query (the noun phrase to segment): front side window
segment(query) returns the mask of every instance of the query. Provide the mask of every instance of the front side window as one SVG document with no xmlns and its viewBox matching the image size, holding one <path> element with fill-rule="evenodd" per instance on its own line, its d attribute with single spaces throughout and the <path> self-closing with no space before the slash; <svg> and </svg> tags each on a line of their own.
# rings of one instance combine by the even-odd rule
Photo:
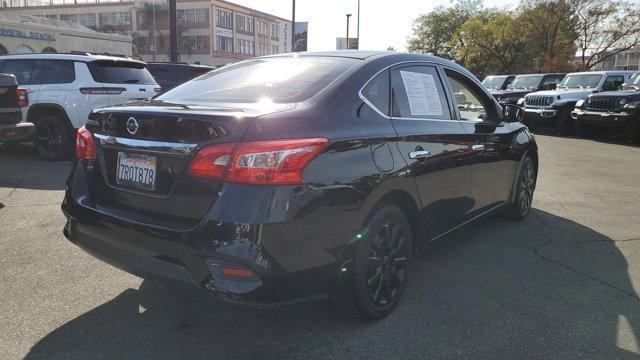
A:
<svg viewBox="0 0 640 360">
<path fill-rule="evenodd" d="M 482 96 L 472 86 L 467 84 L 456 77 L 449 74 L 447 76 L 453 95 L 454 101 L 458 110 L 459 114 L 461 120 L 474 121 L 480 122 L 485 121 L 488 108 L 487 107 L 482 100 Z"/>
<path fill-rule="evenodd" d="M 609 91 L 618 90 L 622 85 L 625 81 L 623 75 L 610 75 L 612 76 L 607 76 L 604 83 L 602 87 L 604 91 Z"/>
<path fill-rule="evenodd" d="M 17 81 L 19 85 L 27 85 L 32 84 L 32 80 L 33 70 L 35 64 L 35 60 L 5 60 L 2 67 L 2 72 L 12 74 L 15 76 Z"/>
<path fill-rule="evenodd" d="M 382 113 L 388 116 L 390 100 L 389 73 L 387 69 L 374 77 L 363 89 L 362 94 L 371 104 L 375 108 Z"/>
<path fill-rule="evenodd" d="M 444 89 L 436 68 L 431 66 L 409 66 L 391 71 L 391 98 L 392 116 L 404 118 L 429 119 L 452 119 L 446 98 Z"/>
<path fill-rule="evenodd" d="M 292 103 L 304 101 L 318 93 L 360 60 L 347 58 L 317 57 L 308 57 L 283 57 L 249 60 L 231 65 L 209 72 L 159 95 L 156 99 L 181 104 L 201 104 L 205 105 L 222 102 L 239 103 Z"/>
</svg>

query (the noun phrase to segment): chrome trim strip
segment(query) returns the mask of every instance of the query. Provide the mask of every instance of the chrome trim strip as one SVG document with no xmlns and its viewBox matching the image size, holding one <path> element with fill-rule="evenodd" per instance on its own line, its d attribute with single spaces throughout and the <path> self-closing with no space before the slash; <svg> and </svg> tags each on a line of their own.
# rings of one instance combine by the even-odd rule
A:
<svg viewBox="0 0 640 360">
<path fill-rule="evenodd" d="M 100 145 L 107 148 L 124 149 L 137 150 L 155 153 L 179 155 L 188 155 L 198 144 L 182 143 L 178 143 L 133 139 L 117 137 L 99 134 L 94 134 Z"/>
<path fill-rule="evenodd" d="M 430 239 L 429 240 L 429 241 L 433 241 L 453 231 L 458 229 L 475 220 L 491 212 L 496 210 L 501 207 L 505 206 L 509 202 L 504 202 L 502 203 L 497 205 L 468 220 L 467 220 L 452 228 Z"/>
</svg>

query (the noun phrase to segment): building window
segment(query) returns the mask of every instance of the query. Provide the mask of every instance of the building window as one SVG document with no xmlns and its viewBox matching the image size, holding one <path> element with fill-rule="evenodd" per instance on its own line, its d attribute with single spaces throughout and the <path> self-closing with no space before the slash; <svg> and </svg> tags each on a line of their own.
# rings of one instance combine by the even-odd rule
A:
<svg viewBox="0 0 640 360">
<path fill-rule="evenodd" d="M 235 52 L 241 54 L 249 55 L 253 55 L 254 53 L 254 41 L 242 39 L 236 39 L 236 45 Z"/>
<path fill-rule="evenodd" d="M 182 9 L 177 11 L 177 19 L 178 23 L 205 23 L 205 9 Z"/>
<path fill-rule="evenodd" d="M 96 27 L 96 22 L 95 13 L 83 13 L 79 14 L 60 14 L 60 20 L 68 21 L 78 23 L 85 26 L 90 27 Z"/>
<path fill-rule="evenodd" d="M 110 12 L 106 13 L 100 13 L 101 19 L 101 25 L 131 25 L 131 12 Z"/>
<path fill-rule="evenodd" d="M 271 48 L 272 51 L 270 52 L 273 54 L 278 54 L 279 52 L 279 46 L 277 45 L 272 45 Z"/>
<path fill-rule="evenodd" d="M 258 25 L 258 35 L 267 36 L 269 35 L 269 31 L 268 33 L 269 28 L 267 23 L 265 22 L 259 22 Z"/>
<path fill-rule="evenodd" d="M 271 37 L 275 39 L 278 39 L 279 35 L 279 24 L 275 23 L 276 24 L 271 24 Z"/>
<path fill-rule="evenodd" d="M 254 32 L 254 21 L 252 17 L 245 16 L 243 15 L 237 14 L 236 17 L 236 30 L 240 32 L 250 33 L 253 34 Z"/>
<path fill-rule="evenodd" d="M 270 49 L 269 44 L 265 43 L 259 43 L 257 47 L 257 52 L 259 56 L 264 55 L 269 55 L 269 51 Z"/>
<path fill-rule="evenodd" d="M 225 10 L 218 9 L 217 12 L 217 21 L 216 25 L 219 27 L 223 27 L 225 28 L 232 29 L 233 26 L 232 21 L 232 12 Z"/>
<path fill-rule="evenodd" d="M 206 43 L 206 36 L 202 35 L 188 35 L 181 38 L 183 38 L 183 42 L 186 42 L 190 44 L 192 49 L 205 49 L 207 48 Z"/>
<path fill-rule="evenodd" d="M 43 16 L 46 18 L 51 19 L 58 19 L 58 15 L 56 14 L 47 14 Z M 95 22 L 95 21 L 94 19 L 94 24 Z M 95 17 L 93 18 L 95 19 Z"/>
<path fill-rule="evenodd" d="M 219 52 L 232 53 L 233 51 L 233 43 L 232 45 L 233 38 L 219 35 L 217 35 L 216 38 L 216 51 Z"/>
</svg>

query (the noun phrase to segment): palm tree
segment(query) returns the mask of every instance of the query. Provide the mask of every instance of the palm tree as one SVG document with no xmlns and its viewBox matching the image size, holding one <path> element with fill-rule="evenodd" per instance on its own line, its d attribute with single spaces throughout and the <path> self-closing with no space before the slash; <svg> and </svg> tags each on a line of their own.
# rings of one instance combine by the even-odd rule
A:
<svg viewBox="0 0 640 360">
<path fill-rule="evenodd" d="M 156 23 L 158 18 L 162 19 L 168 17 L 169 13 L 169 8 L 166 2 L 157 3 L 155 2 L 143 2 L 138 9 L 138 14 L 140 23 L 140 27 L 148 29 L 150 38 L 154 48 L 153 53 L 154 61 L 157 49 L 156 38 L 160 33 L 156 29 Z"/>
</svg>

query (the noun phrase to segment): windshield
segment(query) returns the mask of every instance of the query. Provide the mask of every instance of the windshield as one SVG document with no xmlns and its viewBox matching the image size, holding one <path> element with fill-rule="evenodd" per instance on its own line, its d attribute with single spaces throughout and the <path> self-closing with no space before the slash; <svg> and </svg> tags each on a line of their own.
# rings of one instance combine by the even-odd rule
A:
<svg viewBox="0 0 640 360">
<path fill-rule="evenodd" d="M 541 81 L 543 77 L 542 75 L 532 75 L 530 76 L 516 76 L 512 83 L 508 87 L 508 89 L 518 89 L 516 88 L 525 89 L 533 89 L 537 88 Z"/>
<path fill-rule="evenodd" d="M 352 66 L 360 60 L 350 58 L 328 57 L 274 57 L 246 61 L 232 65 L 207 73 L 178 86 L 157 97 L 156 99 L 181 104 L 207 104 L 219 102 L 242 103 L 269 102 L 278 103 L 290 103 L 299 102 L 309 99 L 323 89 Z"/>
<path fill-rule="evenodd" d="M 640 91 L 640 73 L 634 73 L 630 78 L 630 80 L 626 88 L 627 89 Z"/>
<path fill-rule="evenodd" d="M 588 88 L 593 88 L 597 87 L 603 75 L 599 74 L 569 74 L 558 84 L 557 88 L 577 88 L 581 89 Z"/>
<path fill-rule="evenodd" d="M 482 85 L 486 87 L 484 88 L 491 89 L 500 89 L 507 78 L 507 76 L 490 76 L 485 78 L 482 82 Z"/>
</svg>

